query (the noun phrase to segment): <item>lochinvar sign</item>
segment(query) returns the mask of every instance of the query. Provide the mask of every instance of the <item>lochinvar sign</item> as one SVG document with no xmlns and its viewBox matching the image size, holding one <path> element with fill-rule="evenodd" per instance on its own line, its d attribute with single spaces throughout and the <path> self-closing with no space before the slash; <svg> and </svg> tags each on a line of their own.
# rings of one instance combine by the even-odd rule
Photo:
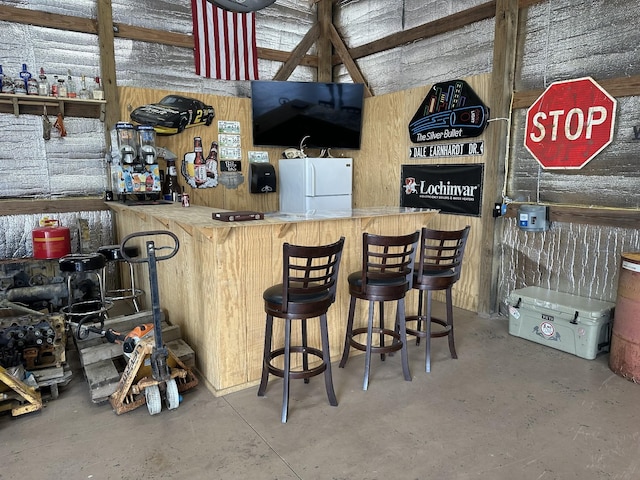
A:
<svg viewBox="0 0 640 480">
<path fill-rule="evenodd" d="M 479 216 L 481 212 L 482 186 L 483 176 L 483 164 L 443 164 L 441 165 L 402 165 L 401 207 L 409 207 L 438 209 L 441 213 L 445 213 L 474 216 Z"/>
<path fill-rule="evenodd" d="M 464 80 L 454 80 L 433 85 L 409 124 L 409 132 L 412 143 L 420 143 L 436 141 L 451 140 L 455 141 L 464 138 L 477 137 L 484 131 L 489 115 L 489 110 L 469 85 Z"/>
<path fill-rule="evenodd" d="M 524 145 L 544 169 L 580 169 L 612 142 L 617 101 L 590 77 L 552 83 L 532 105 L 527 111 Z"/>
</svg>

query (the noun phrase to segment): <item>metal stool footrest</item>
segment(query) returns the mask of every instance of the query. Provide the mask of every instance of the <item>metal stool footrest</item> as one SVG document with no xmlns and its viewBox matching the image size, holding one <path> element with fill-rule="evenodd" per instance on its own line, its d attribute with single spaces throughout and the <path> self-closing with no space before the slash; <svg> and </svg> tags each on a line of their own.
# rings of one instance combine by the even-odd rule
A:
<svg viewBox="0 0 640 480">
<path fill-rule="evenodd" d="M 83 301 L 74 303 L 70 306 L 63 306 L 60 310 L 64 315 L 72 317 L 82 317 L 93 314 L 98 315 L 105 314 L 109 309 L 113 307 L 113 302 L 106 299 L 104 301 L 96 300 Z"/>
<path fill-rule="evenodd" d="M 145 293 L 140 289 L 123 288 L 125 289 L 117 289 L 109 290 L 105 292 L 105 299 L 113 302 L 123 300 L 131 300 L 136 299 L 141 297 Z"/>
</svg>

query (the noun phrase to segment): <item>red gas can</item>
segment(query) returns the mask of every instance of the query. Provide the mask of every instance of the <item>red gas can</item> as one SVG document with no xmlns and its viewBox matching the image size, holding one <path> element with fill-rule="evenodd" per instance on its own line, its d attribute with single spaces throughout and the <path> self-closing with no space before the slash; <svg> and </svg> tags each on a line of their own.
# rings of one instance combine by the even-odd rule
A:
<svg viewBox="0 0 640 480">
<path fill-rule="evenodd" d="M 61 227 L 58 220 L 48 219 L 40 223 L 44 226 L 32 230 L 33 254 L 34 258 L 39 259 L 57 259 L 72 252 L 71 251 L 70 232 L 69 228 Z"/>
</svg>

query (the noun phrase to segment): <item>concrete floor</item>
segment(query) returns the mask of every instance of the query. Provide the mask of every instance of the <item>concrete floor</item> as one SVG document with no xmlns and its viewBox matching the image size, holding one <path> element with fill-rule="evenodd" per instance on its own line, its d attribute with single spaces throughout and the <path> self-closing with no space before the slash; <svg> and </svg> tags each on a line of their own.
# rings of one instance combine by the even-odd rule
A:
<svg viewBox="0 0 640 480">
<path fill-rule="evenodd" d="M 362 391 L 363 356 L 351 358 L 344 370 L 334 365 L 333 378 L 340 406 L 329 406 L 321 377 L 313 378 L 309 384 L 293 381 L 288 424 L 280 423 L 282 380 L 271 377 L 266 398 L 257 398 L 255 387 L 217 399 L 202 385 L 185 394 L 180 408 L 150 417 L 145 406 L 118 417 L 107 404 L 93 405 L 81 371 L 75 373 L 71 383 L 39 412 L 18 417 L 0 416 L 0 479 L 305 479 L 349 480 L 398 479 L 640 479 L 640 387 L 610 372 L 607 354 L 589 361 L 509 335 L 506 318 L 484 318 L 456 309 L 456 341 L 459 359 L 450 359 L 445 339 L 435 339 L 431 374 L 424 373 L 424 350 L 412 343 L 409 350 L 413 382 L 403 381 L 399 354 L 382 363 L 375 357 L 368 391 Z"/>
</svg>

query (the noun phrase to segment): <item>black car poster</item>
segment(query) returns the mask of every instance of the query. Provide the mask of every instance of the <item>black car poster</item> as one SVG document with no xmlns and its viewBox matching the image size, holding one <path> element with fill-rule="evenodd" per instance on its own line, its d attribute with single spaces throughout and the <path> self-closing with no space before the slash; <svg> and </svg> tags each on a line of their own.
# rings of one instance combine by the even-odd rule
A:
<svg viewBox="0 0 640 480">
<path fill-rule="evenodd" d="M 448 164 L 444 165 L 402 165 L 401 186 L 401 196 L 400 203 L 402 207 L 409 207 L 438 209 L 443 213 L 473 216 L 480 216 L 481 208 L 483 173 L 483 164 Z"/>
<path fill-rule="evenodd" d="M 445 140 L 457 140 L 462 138 L 477 137 L 484 131 L 489 115 L 489 110 L 469 85 L 463 79 L 434 84 L 411 120 L 409 124 L 409 132 L 412 143 L 420 143 Z"/>
</svg>

